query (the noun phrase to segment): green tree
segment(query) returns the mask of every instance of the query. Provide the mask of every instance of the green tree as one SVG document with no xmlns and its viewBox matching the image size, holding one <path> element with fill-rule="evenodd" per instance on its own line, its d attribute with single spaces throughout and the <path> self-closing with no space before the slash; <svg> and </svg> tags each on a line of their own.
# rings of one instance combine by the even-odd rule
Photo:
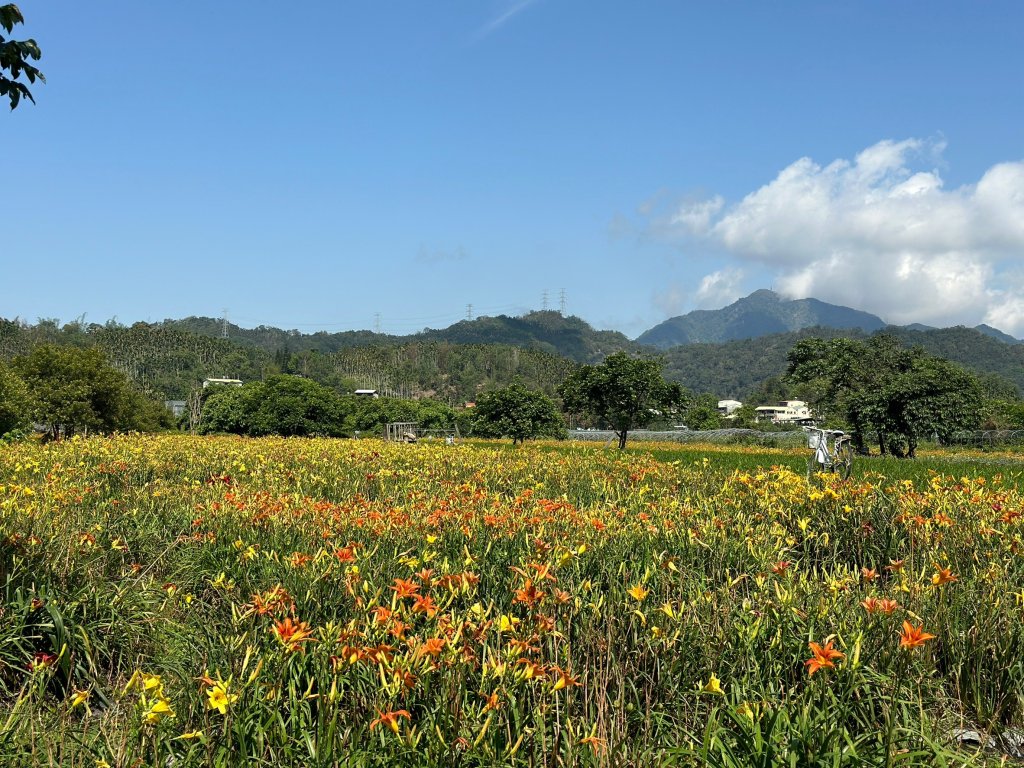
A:
<svg viewBox="0 0 1024 768">
<path fill-rule="evenodd" d="M 245 385 L 241 387 L 222 385 L 213 385 L 205 389 L 202 396 L 202 408 L 198 428 L 200 434 L 230 433 L 243 435 L 248 433 L 249 418 L 248 393 L 246 386 L 262 387 L 262 382 L 254 385 Z"/>
<path fill-rule="evenodd" d="M 45 78 L 41 72 L 28 61 L 41 59 L 41 52 L 35 40 L 31 39 L 23 41 L 9 40 L 0 35 L 0 96 L 9 98 L 11 110 L 15 109 L 22 98 L 27 98 L 34 103 L 34 99 L 28 87 L 21 80 L 22 76 L 32 84 L 38 80 L 45 83 Z M 12 33 L 15 25 L 24 23 L 24 19 L 18 7 L 13 4 L 0 5 L 0 27 L 8 34 Z"/>
<path fill-rule="evenodd" d="M 565 429 L 564 421 L 555 403 L 542 393 L 528 389 L 517 381 L 505 388 L 482 394 L 478 399 L 475 407 L 474 432 L 482 436 L 511 437 L 514 445 L 529 439 L 541 436 L 558 437 L 564 435 Z"/>
<path fill-rule="evenodd" d="M 16 373 L 0 361 L 0 436 L 16 430 L 23 429 L 29 426 L 31 422 L 31 415 L 32 403 L 28 387 Z"/>
<path fill-rule="evenodd" d="M 645 426 L 659 416 L 677 413 L 687 398 L 680 384 L 666 382 L 662 375 L 662 362 L 656 359 L 634 358 L 621 351 L 610 355 L 599 365 L 584 365 L 572 372 L 558 390 L 569 413 L 589 414 L 613 429 L 618 437 L 620 450 L 625 448 L 628 431 Z"/>
<path fill-rule="evenodd" d="M 749 404 L 745 404 L 733 411 L 729 419 L 723 419 L 722 423 L 731 428 L 754 428 L 757 423 L 757 413 L 754 405 Z"/>
<path fill-rule="evenodd" d="M 976 428 L 980 419 L 983 400 L 981 386 L 975 376 L 951 362 L 929 354 L 919 347 L 907 349 L 893 336 L 879 333 L 864 342 L 847 339 L 809 339 L 799 342 L 790 352 L 787 376 L 796 383 L 809 384 L 819 394 L 811 401 L 819 417 L 843 419 L 856 434 L 857 448 L 866 450 L 866 435 L 875 433 L 881 453 L 914 457 L 919 439 L 934 435 L 944 440 L 954 432 Z"/>
<path fill-rule="evenodd" d="M 102 352 L 95 347 L 85 349 L 44 344 L 34 349 L 29 355 L 17 358 L 13 362 L 15 370 L 28 386 L 33 401 L 32 416 L 35 421 L 45 424 L 52 438 L 72 435 L 78 432 L 106 432 L 144 429 L 161 420 L 145 397 L 133 388 L 125 375 L 108 364 Z"/>
<path fill-rule="evenodd" d="M 1016 399 L 1005 399 L 987 398 L 984 403 L 982 411 L 982 419 L 981 428 L 988 430 L 1000 429 L 1017 430 L 1024 429 L 1024 400 Z"/>
<path fill-rule="evenodd" d="M 706 393 L 692 398 L 688 403 L 683 413 L 683 421 L 691 430 L 713 430 L 721 428 L 722 423 L 720 414 L 718 410 L 718 398 L 712 394 Z"/>
<path fill-rule="evenodd" d="M 251 415 L 250 430 L 253 435 L 264 435 L 305 436 L 309 435 L 340 436 L 344 434 L 345 410 L 340 396 L 334 391 L 314 381 L 293 375 L 273 375 L 266 380 L 259 391 L 260 396 Z"/>
<path fill-rule="evenodd" d="M 239 387 L 224 387 L 210 395 L 205 402 L 201 431 L 205 433 L 228 432 L 252 436 L 276 435 L 291 436 L 341 436 L 345 434 L 344 424 L 347 412 L 343 399 L 336 392 L 313 381 L 297 376 L 280 374 L 268 377 L 265 382 L 252 382 Z"/>
</svg>

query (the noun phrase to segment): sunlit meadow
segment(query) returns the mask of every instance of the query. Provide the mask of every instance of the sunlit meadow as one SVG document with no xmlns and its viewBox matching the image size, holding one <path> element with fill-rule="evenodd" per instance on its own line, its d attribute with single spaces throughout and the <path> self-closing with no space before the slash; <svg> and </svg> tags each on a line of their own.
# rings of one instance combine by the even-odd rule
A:
<svg viewBox="0 0 1024 768">
<path fill-rule="evenodd" d="M 0 582 L 4 586 L 0 632 L 0 759 L 3 765 L 89 766 L 582 765 L 997 765 L 1024 716 L 1024 658 L 1021 464 L 1006 456 L 997 464 L 918 461 L 911 472 L 890 472 L 891 464 L 859 461 L 850 481 L 805 482 L 800 452 L 751 448 L 613 451 L 579 446 L 388 445 L 382 442 L 136 436 L 5 446 L 0 456 Z M 957 740 L 962 728 L 993 740 L 984 752 Z"/>
</svg>

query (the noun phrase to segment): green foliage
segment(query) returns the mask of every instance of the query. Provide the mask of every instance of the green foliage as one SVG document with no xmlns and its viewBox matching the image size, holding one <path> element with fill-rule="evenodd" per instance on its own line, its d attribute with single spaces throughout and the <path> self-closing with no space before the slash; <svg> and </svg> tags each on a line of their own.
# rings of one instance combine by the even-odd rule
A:
<svg viewBox="0 0 1024 768">
<path fill-rule="evenodd" d="M 222 386 L 207 397 L 200 431 L 204 433 L 227 432 L 252 436 L 274 435 L 291 436 L 340 436 L 345 434 L 344 424 L 347 413 L 343 400 L 336 392 L 313 381 L 290 375 L 275 375 L 262 382 L 252 382 L 239 387 Z"/>
<path fill-rule="evenodd" d="M 372 398 L 360 396 L 349 396 L 345 398 L 348 409 L 347 424 L 349 431 L 364 433 L 380 433 L 385 424 L 395 422 L 415 422 L 423 430 L 451 429 L 456 421 L 454 411 L 448 406 L 435 400 L 426 399 L 416 400 L 389 398 Z"/>
<path fill-rule="evenodd" d="M 798 341 L 808 338 L 832 338 L 848 335 L 855 338 L 866 338 L 865 334 L 857 330 L 842 331 L 822 327 L 721 343 L 700 343 L 674 347 L 664 352 L 666 378 L 679 382 L 691 391 L 712 392 L 721 397 L 729 397 L 744 401 L 753 400 L 757 403 L 767 403 L 790 398 L 790 392 L 777 393 L 778 387 L 769 382 L 774 377 L 781 377 L 786 369 L 787 353 Z"/>
<path fill-rule="evenodd" d="M 264 435 L 341 437 L 359 433 L 378 433 L 387 422 L 416 422 L 421 429 L 450 429 L 454 424 L 455 417 L 452 408 L 433 400 L 409 400 L 342 395 L 312 380 L 292 375 L 273 375 L 263 382 L 251 382 L 239 387 L 217 385 L 212 387 L 204 399 L 200 432 L 204 434 L 231 433 L 255 437 Z"/>
<path fill-rule="evenodd" d="M 486 437 L 511 437 L 514 445 L 525 440 L 542 436 L 555 437 L 563 436 L 565 432 L 564 421 L 554 402 L 542 393 L 530 390 L 517 382 L 505 388 L 481 395 L 475 407 L 474 434 Z"/>
<path fill-rule="evenodd" d="M 0 435 L 25 428 L 30 425 L 32 403 L 27 385 L 7 366 L 0 362 Z"/>
<path fill-rule="evenodd" d="M 691 430 L 712 430 L 722 428 L 722 419 L 717 407 L 718 398 L 711 394 L 706 393 L 695 397 L 689 402 L 682 416 L 684 422 Z"/>
<path fill-rule="evenodd" d="M 988 430 L 1017 430 L 1024 429 L 1024 402 L 1020 399 L 1002 399 L 990 398 L 985 400 L 983 407 L 981 428 Z"/>
<path fill-rule="evenodd" d="M 169 426 L 170 417 L 159 405 L 133 388 L 125 375 L 108 364 L 102 352 L 96 348 L 83 349 L 45 344 L 34 349 L 26 356 L 15 358 L 14 368 L 29 389 L 32 401 L 32 419 L 45 425 L 52 438 L 93 431 L 107 433 L 115 431 L 152 430 Z"/>
<path fill-rule="evenodd" d="M 29 63 L 30 60 L 38 60 L 42 57 L 39 47 L 34 39 L 22 41 L 8 40 L 0 34 L 0 97 L 8 97 L 12 111 L 18 106 L 22 98 L 26 98 L 34 103 L 34 99 L 28 87 L 20 81 L 23 76 L 31 85 L 38 81 L 45 82 L 45 77 L 36 67 Z M 0 5 L 0 27 L 10 35 L 16 25 L 24 23 L 24 18 L 16 5 L 12 4 Z"/>
<path fill-rule="evenodd" d="M 315 435 L 338 436 L 343 434 L 344 409 L 337 394 L 332 390 L 313 381 L 290 375 L 275 375 L 260 384 L 249 385 L 250 391 L 255 397 L 254 408 L 250 415 L 250 434 L 257 436 L 275 434 L 286 436 L 298 436 Z"/>
<path fill-rule="evenodd" d="M 554 311 L 538 311 L 517 318 L 501 315 L 459 322 L 445 329 L 427 329 L 409 336 L 394 336 L 367 331 L 321 332 L 306 334 L 263 326 L 251 330 L 229 325 L 230 338 L 243 346 L 257 348 L 275 355 L 286 348 L 290 353 L 315 352 L 325 355 L 356 347 L 398 347 L 440 345 L 455 346 L 501 345 L 523 348 L 569 358 L 579 362 L 595 362 L 610 352 L 638 348 L 626 337 L 617 331 L 597 331 L 579 317 L 566 316 Z M 164 322 L 176 329 L 219 338 L 223 327 L 221 319 L 191 317 L 183 320 Z"/>
<path fill-rule="evenodd" d="M 590 335 L 577 318 L 563 318 L 557 313 L 533 313 L 523 318 L 481 319 L 446 336 L 444 331 L 427 331 L 414 337 L 390 337 L 364 332 L 303 334 L 271 328 L 239 329 L 232 326 L 230 339 L 219 338 L 220 321 L 198 318 L 123 326 L 114 321 L 101 325 L 79 318 L 62 326 L 56 319 L 43 319 L 34 325 L 0 319 L 0 360 L 27 354 L 42 344 L 101 349 L 112 365 L 127 374 L 139 389 L 159 394 L 161 399 L 184 400 L 206 377 L 230 377 L 252 382 L 279 373 L 296 373 L 343 393 L 359 388 L 373 388 L 387 396 L 438 400 L 453 406 L 477 399 L 480 393 L 502 388 L 515 380 L 552 398 L 577 364 L 560 354 L 576 354 L 568 340 L 575 339 L 588 351 L 581 358 L 620 348 L 616 339 Z M 693 344 L 666 351 L 664 377 L 694 391 L 737 398 L 756 405 L 786 399 L 813 400 L 814 387 L 784 379 L 788 352 L 796 342 L 808 338 L 867 340 L 862 332 L 818 328 L 722 344 Z M 1024 345 L 1009 345 L 971 329 L 957 328 L 921 332 L 889 329 L 902 344 L 919 343 L 928 351 L 984 373 L 984 387 L 988 397 L 1012 403 L 1024 381 Z M 475 339 L 480 343 L 453 343 L 450 338 Z M 505 339 L 505 344 L 488 343 L 488 339 Z"/>
<path fill-rule="evenodd" d="M 797 391 L 778 392 L 778 387 L 769 382 L 773 377 L 782 377 L 786 371 L 788 351 L 797 343 L 807 338 L 866 340 L 870 335 L 855 329 L 810 328 L 795 332 L 776 334 L 724 343 L 692 344 L 672 348 L 665 352 L 665 375 L 693 391 L 711 392 L 745 401 L 772 402 L 782 399 L 809 399 Z M 884 333 L 895 338 L 905 347 L 919 346 L 932 355 L 952 361 L 980 374 L 987 374 L 997 388 L 1017 392 L 1024 387 L 1024 345 L 1010 345 L 975 330 L 962 327 L 921 331 L 890 327 Z"/>
<path fill-rule="evenodd" d="M 890 334 L 878 334 L 863 342 L 846 339 L 810 339 L 798 343 L 790 353 L 788 375 L 793 382 L 812 385 L 820 394 L 813 400 L 816 412 L 824 419 L 843 418 L 857 434 L 862 449 L 866 434 L 875 433 L 882 453 L 888 451 L 897 456 L 914 456 L 919 439 L 933 435 L 944 440 L 955 432 L 978 427 L 982 405 L 982 389 L 975 376 L 953 363 L 929 355 L 922 348 L 906 349 Z"/>
<path fill-rule="evenodd" d="M 645 427 L 657 416 L 677 412 L 687 398 L 679 384 L 666 382 L 662 376 L 662 362 L 656 359 L 633 358 L 622 352 L 610 355 L 600 366 L 583 365 L 570 375 L 559 390 L 567 412 L 588 414 L 609 425 L 619 435 L 619 449 L 624 449 L 629 430 Z"/>
</svg>

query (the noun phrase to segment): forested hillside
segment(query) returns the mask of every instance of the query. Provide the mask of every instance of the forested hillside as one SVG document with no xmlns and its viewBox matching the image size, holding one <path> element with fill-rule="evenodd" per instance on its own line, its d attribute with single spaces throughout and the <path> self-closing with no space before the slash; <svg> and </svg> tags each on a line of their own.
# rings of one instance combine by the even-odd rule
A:
<svg viewBox="0 0 1024 768">
<path fill-rule="evenodd" d="M 620 332 L 596 330 L 583 320 L 574 316 L 565 316 L 555 311 L 535 311 L 519 317 L 501 315 L 461 321 L 443 329 L 428 329 L 406 336 L 395 336 L 364 331 L 302 333 L 263 326 L 251 330 L 228 324 L 229 338 L 244 346 L 255 347 L 272 354 L 314 351 L 326 354 L 349 348 L 371 345 L 399 346 L 417 342 L 430 342 L 467 345 L 498 344 L 539 350 L 581 362 L 598 362 L 614 351 L 641 349 Z M 211 337 L 221 337 L 224 321 L 211 318 L 190 317 L 183 320 L 166 320 L 162 325 Z"/>
<path fill-rule="evenodd" d="M 242 345 L 233 339 L 221 339 L 182 330 L 173 324 L 95 325 L 71 323 L 61 326 L 47 320 L 31 326 L 0 319 L 0 359 L 11 359 L 45 343 L 101 348 L 108 360 L 145 390 L 166 399 L 182 399 L 206 377 L 230 377 L 247 381 L 260 380 L 275 373 L 297 373 L 343 392 L 359 388 L 375 388 L 384 394 L 402 397 L 432 397 L 455 404 L 473 400 L 482 391 L 503 386 L 517 379 L 530 388 L 551 395 L 574 365 L 571 360 L 545 351 L 500 344 L 456 344 L 427 340 L 345 347 L 327 355 L 314 350 L 270 352 L 255 344 Z"/>
<path fill-rule="evenodd" d="M 837 328 L 872 332 L 885 327 L 884 321 L 875 315 L 847 307 L 826 303 L 813 298 L 789 300 L 769 290 L 761 289 L 723 308 L 711 310 L 696 310 L 667 320 L 638 336 L 638 342 L 666 349 L 685 344 L 708 343 L 719 343 L 765 336 L 770 334 L 789 333 L 815 327 Z"/>
<path fill-rule="evenodd" d="M 228 377 L 249 380 L 261 378 L 273 369 L 273 358 L 260 350 L 244 348 L 227 340 L 217 339 L 186 332 L 161 324 L 137 323 L 129 327 L 110 323 L 106 325 L 69 323 L 61 327 L 51 321 L 42 321 L 36 325 L 25 325 L 0 319 L 0 358 L 7 359 L 26 354 L 39 345 L 49 343 L 87 348 L 95 346 L 102 350 L 111 364 L 125 373 L 144 390 L 166 399 L 181 399 L 205 377 Z"/>
<path fill-rule="evenodd" d="M 718 344 L 694 344 L 675 347 L 665 351 L 666 376 L 678 381 L 695 392 L 710 392 L 743 400 L 763 389 L 766 381 L 782 376 L 786 369 L 786 354 L 799 340 L 815 337 L 827 339 L 841 337 L 862 339 L 868 336 L 864 331 L 816 327 L 788 333 L 776 334 Z M 1024 392 L 1024 345 L 1005 343 L 978 330 L 962 327 L 921 331 L 889 326 L 882 331 L 896 336 L 906 346 L 919 345 L 932 354 L 958 363 L 976 372 L 997 375 Z"/>
<path fill-rule="evenodd" d="M 0 319 L 0 360 L 24 354 L 43 343 L 102 348 L 110 362 L 145 390 L 164 399 L 181 399 L 205 377 L 230 377 L 252 382 L 276 373 L 297 373 L 342 392 L 369 387 L 397 397 L 433 397 L 451 404 L 474 400 L 479 393 L 507 385 L 514 379 L 551 396 L 579 360 L 598 360 L 628 342 L 622 334 L 595 331 L 580 320 L 549 312 L 518 318 L 486 318 L 457 324 L 444 332 L 427 331 L 412 337 L 382 337 L 364 332 L 344 334 L 293 334 L 277 329 L 232 330 L 228 340 L 212 336 L 220 322 L 199 319 L 127 326 L 42 321 L 34 326 Z M 802 338 L 867 337 L 863 331 L 813 328 L 717 344 L 691 344 L 664 350 L 665 376 L 693 391 L 743 399 L 777 390 L 775 380 L 785 372 L 787 352 Z M 961 364 L 977 372 L 996 374 L 1024 391 L 1024 345 L 1011 345 L 971 328 L 918 330 L 887 328 L 906 345 L 920 345 L 933 354 Z M 552 349 L 575 350 L 573 355 L 554 353 Z M 440 338 L 446 334 L 459 342 Z"/>
</svg>

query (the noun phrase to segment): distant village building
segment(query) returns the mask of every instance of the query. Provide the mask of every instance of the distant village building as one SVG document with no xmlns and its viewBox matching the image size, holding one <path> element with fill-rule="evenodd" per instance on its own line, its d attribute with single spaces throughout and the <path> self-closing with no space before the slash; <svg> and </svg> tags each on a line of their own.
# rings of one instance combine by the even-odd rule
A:
<svg viewBox="0 0 1024 768">
<path fill-rule="evenodd" d="M 357 389 L 354 393 L 355 395 L 360 396 L 374 398 L 379 398 L 380 396 L 376 389 Z"/>
<path fill-rule="evenodd" d="M 203 388 L 206 388 L 211 385 L 218 385 L 235 386 L 239 387 L 243 385 L 243 383 L 240 379 L 228 378 L 206 378 L 203 382 Z"/>
<path fill-rule="evenodd" d="M 809 422 L 813 419 L 812 412 L 804 401 L 794 400 L 785 400 L 774 406 L 762 406 L 755 408 L 756 421 L 769 421 L 777 424 Z"/>
<path fill-rule="evenodd" d="M 732 417 L 733 413 L 744 405 L 740 401 L 728 399 L 718 401 L 717 409 L 720 415 L 726 418 Z"/>
</svg>

